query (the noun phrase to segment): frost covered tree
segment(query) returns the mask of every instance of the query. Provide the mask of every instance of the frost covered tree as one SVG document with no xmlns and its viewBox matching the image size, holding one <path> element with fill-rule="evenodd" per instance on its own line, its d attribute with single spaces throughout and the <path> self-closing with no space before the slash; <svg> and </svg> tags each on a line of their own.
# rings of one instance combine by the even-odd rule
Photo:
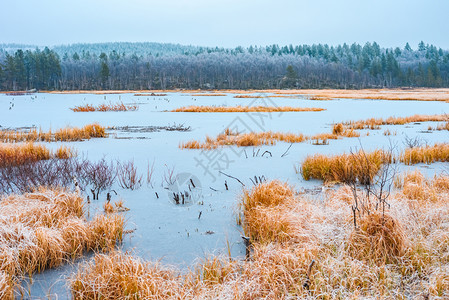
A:
<svg viewBox="0 0 449 300">
<path fill-rule="evenodd" d="M 286 46 L 273 45 L 265 47 L 251 46 L 247 48 L 240 47 L 232 48 L 183 46 L 174 44 L 135 43 L 78 44 L 67 46 L 59 46 L 42 50 L 27 46 L 22 49 L 16 45 L 0 45 L 0 67 L 3 74 L 0 78 L 0 90 L 45 89 L 61 89 L 65 90 L 80 89 L 139 89 L 192 88 L 241 89 L 291 88 L 368 88 L 410 86 L 449 86 L 449 51 L 420 42 L 418 51 L 406 46 L 403 50 L 384 48 L 374 43 L 331 46 L 325 44 Z"/>
</svg>

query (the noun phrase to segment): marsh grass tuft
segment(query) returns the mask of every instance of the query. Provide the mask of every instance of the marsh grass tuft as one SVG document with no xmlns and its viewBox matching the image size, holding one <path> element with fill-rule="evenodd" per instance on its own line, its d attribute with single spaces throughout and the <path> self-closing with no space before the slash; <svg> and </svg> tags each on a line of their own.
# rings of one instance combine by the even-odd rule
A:
<svg viewBox="0 0 449 300">
<path fill-rule="evenodd" d="M 361 151 L 351 154 L 345 154 L 329 156 L 318 154 L 306 157 L 301 166 L 301 171 L 302 175 L 305 180 L 316 179 L 322 180 L 325 182 L 334 182 L 349 183 L 358 182 L 363 184 L 367 180 L 372 180 L 382 166 L 389 158 L 381 149 L 370 153 L 365 153 Z"/>
<path fill-rule="evenodd" d="M 0 168 L 18 166 L 30 163 L 32 163 L 44 160 L 49 160 L 53 158 L 63 159 L 67 159 L 76 156 L 76 152 L 71 148 L 64 146 L 59 147 L 55 152 L 50 151 L 46 146 L 39 144 L 30 143 L 18 144 L 8 144 L 0 143 Z"/>
<path fill-rule="evenodd" d="M 405 254 L 407 241 L 403 228 L 399 221 L 390 215 L 383 215 L 376 211 L 369 214 L 364 215 L 358 222 L 359 227 L 351 232 L 348 241 L 348 250 L 351 256 L 360 260 L 372 260 L 378 264 L 390 264 L 394 262 Z"/>
<path fill-rule="evenodd" d="M 97 254 L 91 262 L 84 264 L 75 275 L 71 278 L 70 285 L 72 295 L 74 299 L 168 299 L 181 299 L 184 297 L 189 298 L 183 291 L 180 276 L 173 271 L 164 268 L 158 264 L 147 263 L 135 258 L 128 254 L 124 254 L 117 252 L 113 252 L 108 255 L 104 254 Z"/>
<path fill-rule="evenodd" d="M 427 146 L 408 148 L 404 151 L 400 158 L 401 162 L 402 162 L 408 165 L 411 165 L 419 163 L 423 163 L 430 164 L 436 162 L 449 162 L 449 144 L 445 143 L 440 144 L 436 144 L 432 146 Z"/>
<path fill-rule="evenodd" d="M 242 112 L 306 112 L 310 111 L 315 112 L 326 110 L 322 108 L 292 107 L 280 107 L 258 106 L 238 106 L 232 106 L 228 107 L 218 106 L 194 106 L 182 107 L 171 111 L 174 112 L 198 112 L 219 113 Z"/>
<path fill-rule="evenodd" d="M 108 137 L 103 126 L 94 123 L 85 126 L 81 128 L 73 127 L 63 128 L 53 132 L 50 130 L 46 132 L 40 130 L 32 129 L 27 131 L 9 130 L 0 130 L 0 140 L 6 143 L 17 142 L 38 142 L 43 141 L 47 142 L 64 141 L 78 141 L 87 140 L 93 138 L 101 138 Z"/>
<path fill-rule="evenodd" d="M 126 105 L 122 102 L 118 103 L 114 103 L 110 102 L 109 104 L 101 104 L 97 106 L 92 105 L 88 104 L 81 106 L 75 106 L 74 108 L 70 108 L 72 111 L 77 112 L 93 112 L 97 111 L 101 112 L 116 111 L 135 111 L 140 107 L 137 105 Z"/>
<path fill-rule="evenodd" d="M 61 265 L 67 260 L 73 259 L 92 249 L 99 250 L 112 249 L 116 242 L 121 241 L 123 228 L 123 217 L 112 215 L 98 217 L 89 223 L 84 217 L 84 200 L 76 193 L 71 193 L 61 189 L 47 189 L 41 188 L 32 193 L 4 196 L 0 201 L 0 293 L 7 296 L 17 283 L 17 279 Z"/>
</svg>

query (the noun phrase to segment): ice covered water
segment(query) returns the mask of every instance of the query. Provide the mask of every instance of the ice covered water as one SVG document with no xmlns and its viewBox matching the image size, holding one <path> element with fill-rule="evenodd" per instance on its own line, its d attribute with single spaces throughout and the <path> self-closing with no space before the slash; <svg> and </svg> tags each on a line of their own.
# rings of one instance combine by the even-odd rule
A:
<svg viewBox="0 0 449 300">
<path fill-rule="evenodd" d="M 126 229 L 133 233 L 127 234 L 121 247 L 149 260 L 157 260 L 183 268 L 191 266 L 195 260 L 209 253 L 231 253 L 234 257 L 244 256 L 244 247 L 240 238 L 241 229 L 236 223 L 235 209 L 243 187 L 238 181 L 219 173 L 219 171 L 240 179 L 247 188 L 251 187 L 254 176 L 287 181 L 298 189 L 320 187 L 321 181 L 304 181 L 294 168 L 308 155 L 316 153 L 331 154 L 343 153 L 362 146 L 367 151 L 395 143 L 399 149 L 405 148 L 403 141 L 405 136 L 419 136 L 428 144 L 448 141 L 449 131 L 427 131 L 427 127 L 436 123 L 409 124 L 401 126 L 384 126 L 379 130 L 371 131 L 368 137 L 363 130 L 360 138 L 347 138 L 329 141 L 329 145 L 314 145 L 309 142 L 294 144 L 283 157 L 290 144 L 279 142 L 274 146 L 248 147 L 244 148 L 228 147 L 209 151 L 193 150 L 180 150 L 179 143 L 191 140 L 204 140 L 207 135 L 212 137 L 237 124 L 240 130 L 260 132 L 267 130 L 307 134 L 331 133 L 333 123 L 342 121 L 405 116 L 417 114 L 440 114 L 449 113 L 449 103 L 432 101 L 395 101 L 348 99 L 317 101 L 300 98 L 270 98 L 270 94 L 261 94 L 263 99 L 235 98 L 233 93 L 218 97 L 196 96 L 185 93 L 169 93 L 165 96 L 135 96 L 131 94 L 55 94 L 40 93 L 32 95 L 16 96 L 0 95 L 0 128 L 36 127 L 45 130 L 54 130 L 68 126 L 81 126 L 95 122 L 108 127 L 136 126 L 140 128 L 178 124 L 190 127 L 191 131 L 143 130 L 109 130 L 109 138 L 66 143 L 91 160 L 101 159 L 125 161 L 133 160 L 143 177 L 144 185 L 138 190 L 125 190 L 116 185 L 112 188 L 118 195 L 113 194 L 112 200 L 124 199 L 124 205 L 130 209 L 126 214 L 127 222 Z M 251 105 L 318 107 L 327 109 L 320 112 L 248 113 L 174 113 L 169 110 L 188 105 L 214 105 L 218 106 Z M 44 296 L 50 293 L 57 293 L 60 299 L 68 294 L 60 277 L 70 273 L 76 266 L 59 268 L 35 275 L 31 289 L 32 296 Z M 120 112 L 74 112 L 69 109 L 76 105 L 110 103 L 139 104 L 138 111 Z M 173 191 L 186 191 L 191 177 L 197 183 L 190 202 L 183 205 L 176 205 L 172 198 Z M 102 193 L 99 200 L 88 205 L 87 213 L 92 216 L 103 211 L 106 193 Z M 147 168 L 155 162 L 152 186 L 146 183 Z M 443 164 L 420 167 L 429 175 L 441 169 Z M 171 171 L 182 179 L 172 185 L 168 184 L 166 178 Z M 62 143 L 45 143 L 51 148 L 57 148 Z M 388 136 L 382 133 L 387 129 L 396 134 Z M 402 169 L 413 169 L 417 166 L 404 167 Z"/>
</svg>

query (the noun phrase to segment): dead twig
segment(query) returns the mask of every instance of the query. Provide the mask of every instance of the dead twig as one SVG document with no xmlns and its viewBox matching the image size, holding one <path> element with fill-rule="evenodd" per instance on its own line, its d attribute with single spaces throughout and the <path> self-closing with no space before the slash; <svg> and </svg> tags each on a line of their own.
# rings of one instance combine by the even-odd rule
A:
<svg viewBox="0 0 449 300">
<path fill-rule="evenodd" d="M 237 178 L 227 174 L 221 171 L 219 171 L 219 173 L 224 175 L 228 177 L 236 180 L 243 186 L 245 186 L 245 184 Z"/>
<path fill-rule="evenodd" d="M 272 157 L 272 153 L 271 152 L 267 150 L 268 151 L 262 152 L 264 153 L 260 156 L 263 157 L 267 152 L 270 156 L 271 157 Z"/>
<path fill-rule="evenodd" d="M 286 156 L 287 154 L 288 156 L 288 153 L 293 144 L 292 142 L 289 147 L 287 149 L 281 156 L 282 157 Z"/>
<path fill-rule="evenodd" d="M 303 285 L 304 288 L 308 290 L 310 287 L 310 276 L 313 265 L 314 267 L 315 261 L 316 260 L 312 260 L 310 264 L 309 265 L 306 276 L 306 279 Z"/>
<path fill-rule="evenodd" d="M 245 248 L 246 249 L 245 260 L 249 260 L 250 259 L 251 247 L 251 242 L 250 237 L 242 236 L 241 236 L 244 242 Z"/>
</svg>

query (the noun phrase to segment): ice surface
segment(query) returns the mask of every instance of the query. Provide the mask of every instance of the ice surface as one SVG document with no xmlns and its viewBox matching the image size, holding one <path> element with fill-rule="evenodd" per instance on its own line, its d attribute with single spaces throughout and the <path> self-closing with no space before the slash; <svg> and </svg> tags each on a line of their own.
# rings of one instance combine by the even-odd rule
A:
<svg viewBox="0 0 449 300">
<path fill-rule="evenodd" d="M 241 228 L 236 225 L 234 212 L 243 186 L 236 181 L 219 174 L 218 169 L 242 180 L 247 187 L 252 187 L 250 177 L 263 175 L 268 179 L 286 180 L 299 190 L 321 186 L 319 181 L 304 181 L 295 171 L 293 166 L 301 162 L 307 155 L 316 153 L 333 154 L 346 152 L 362 145 L 366 151 L 389 146 L 390 141 L 396 143 L 399 149 L 404 148 L 404 136 L 418 136 L 428 143 L 447 142 L 449 137 L 448 131 L 438 131 L 426 132 L 429 124 L 434 127 L 437 123 L 408 124 L 404 126 L 383 126 L 381 130 L 370 131 L 369 137 L 362 131 L 361 139 L 349 138 L 329 141 L 329 145 L 320 146 L 309 143 L 294 144 L 286 156 L 280 157 L 290 145 L 279 142 L 276 146 L 246 147 L 246 155 L 243 148 L 230 147 L 209 151 L 179 149 L 179 143 L 193 139 L 204 140 L 207 135 L 214 137 L 228 127 L 237 125 L 240 130 L 257 132 L 270 130 L 306 134 L 329 133 L 334 122 L 365 119 L 373 117 L 408 116 L 415 114 L 436 114 L 449 113 L 449 104 L 444 102 L 396 101 L 344 99 L 328 101 L 307 100 L 302 98 L 270 98 L 270 94 L 262 94 L 267 98 L 257 99 L 236 99 L 232 93 L 221 97 L 201 97 L 180 93 L 169 93 L 165 96 L 135 96 L 131 94 L 39 94 L 20 96 L 0 95 L 0 127 L 5 128 L 34 127 L 54 130 L 68 126 L 81 126 L 95 122 L 105 126 L 164 126 L 175 123 L 192 127 L 190 132 L 167 131 L 134 133 L 109 131 L 111 137 L 80 142 L 64 143 L 77 149 L 78 153 L 84 155 L 93 160 L 101 159 L 126 161 L 133 159 L 146 180 L 147 165 L 155 162 L 154 189 L 144 183 L 142 188 L 132 191 L 113 186 L 118 193 L 112 200 L 124 199 L 124 205 L 131 209 L 126 214 L 126 229 L 137 229 L 131 234 L 127 235 L 121 247 L 146 259 L 157 260 L 185 269 L 191 266 L 195 260 L 209 253 L 228 253 L 228 244 L 234 257 L 244 256 L 244 247 L 241 242 Z M 251 113 L 174 113 L 166 111 L 189 105 L 255 105 L 313 107 L 326 108 L 321 112 Z M 170 199 L 171 192 L 162 186 L 164 173 L 173 166 L 177 174 L 187 174 L 200 181 L 192 205 L 177 206 Z M 42 297 L 56 293 L 59 299 L 69 296 L 63 277 L 76 268 L 76 264 L 35 275 L 30 289 L 32 297 Z M 139 103 L 138 111 L 122 112 L 72 112 L 69 108 L 84 104 L 99 104 L 108 102 Z M 89 206 L 89 216 L 100 213 L 107 194 L 102 193 L 99 201 L 94 201 Z M 443 163 L 420 167 L 429 175 L 444 168 Z M 388 129 L 397 135 L 383 136 L 384 129 Z M 62 143 L 46 143 L 51 148 L 57 148 Z M 272 157 L 267 154 L 260 156 L 266 150 L 271 151 Z M 225 191 L 225 179 L 230 191 Z M 413 169 L 418 166 L 406 167 L 401 169 Z M 180 190 L 188 189 L 184 183 Z M 203 169 L 198 162 L 208 167 Z M 259 156 L 252 157 L 259 150 Z M 156 198 L 156 191 L 161 198 Z"/>
</svg>

